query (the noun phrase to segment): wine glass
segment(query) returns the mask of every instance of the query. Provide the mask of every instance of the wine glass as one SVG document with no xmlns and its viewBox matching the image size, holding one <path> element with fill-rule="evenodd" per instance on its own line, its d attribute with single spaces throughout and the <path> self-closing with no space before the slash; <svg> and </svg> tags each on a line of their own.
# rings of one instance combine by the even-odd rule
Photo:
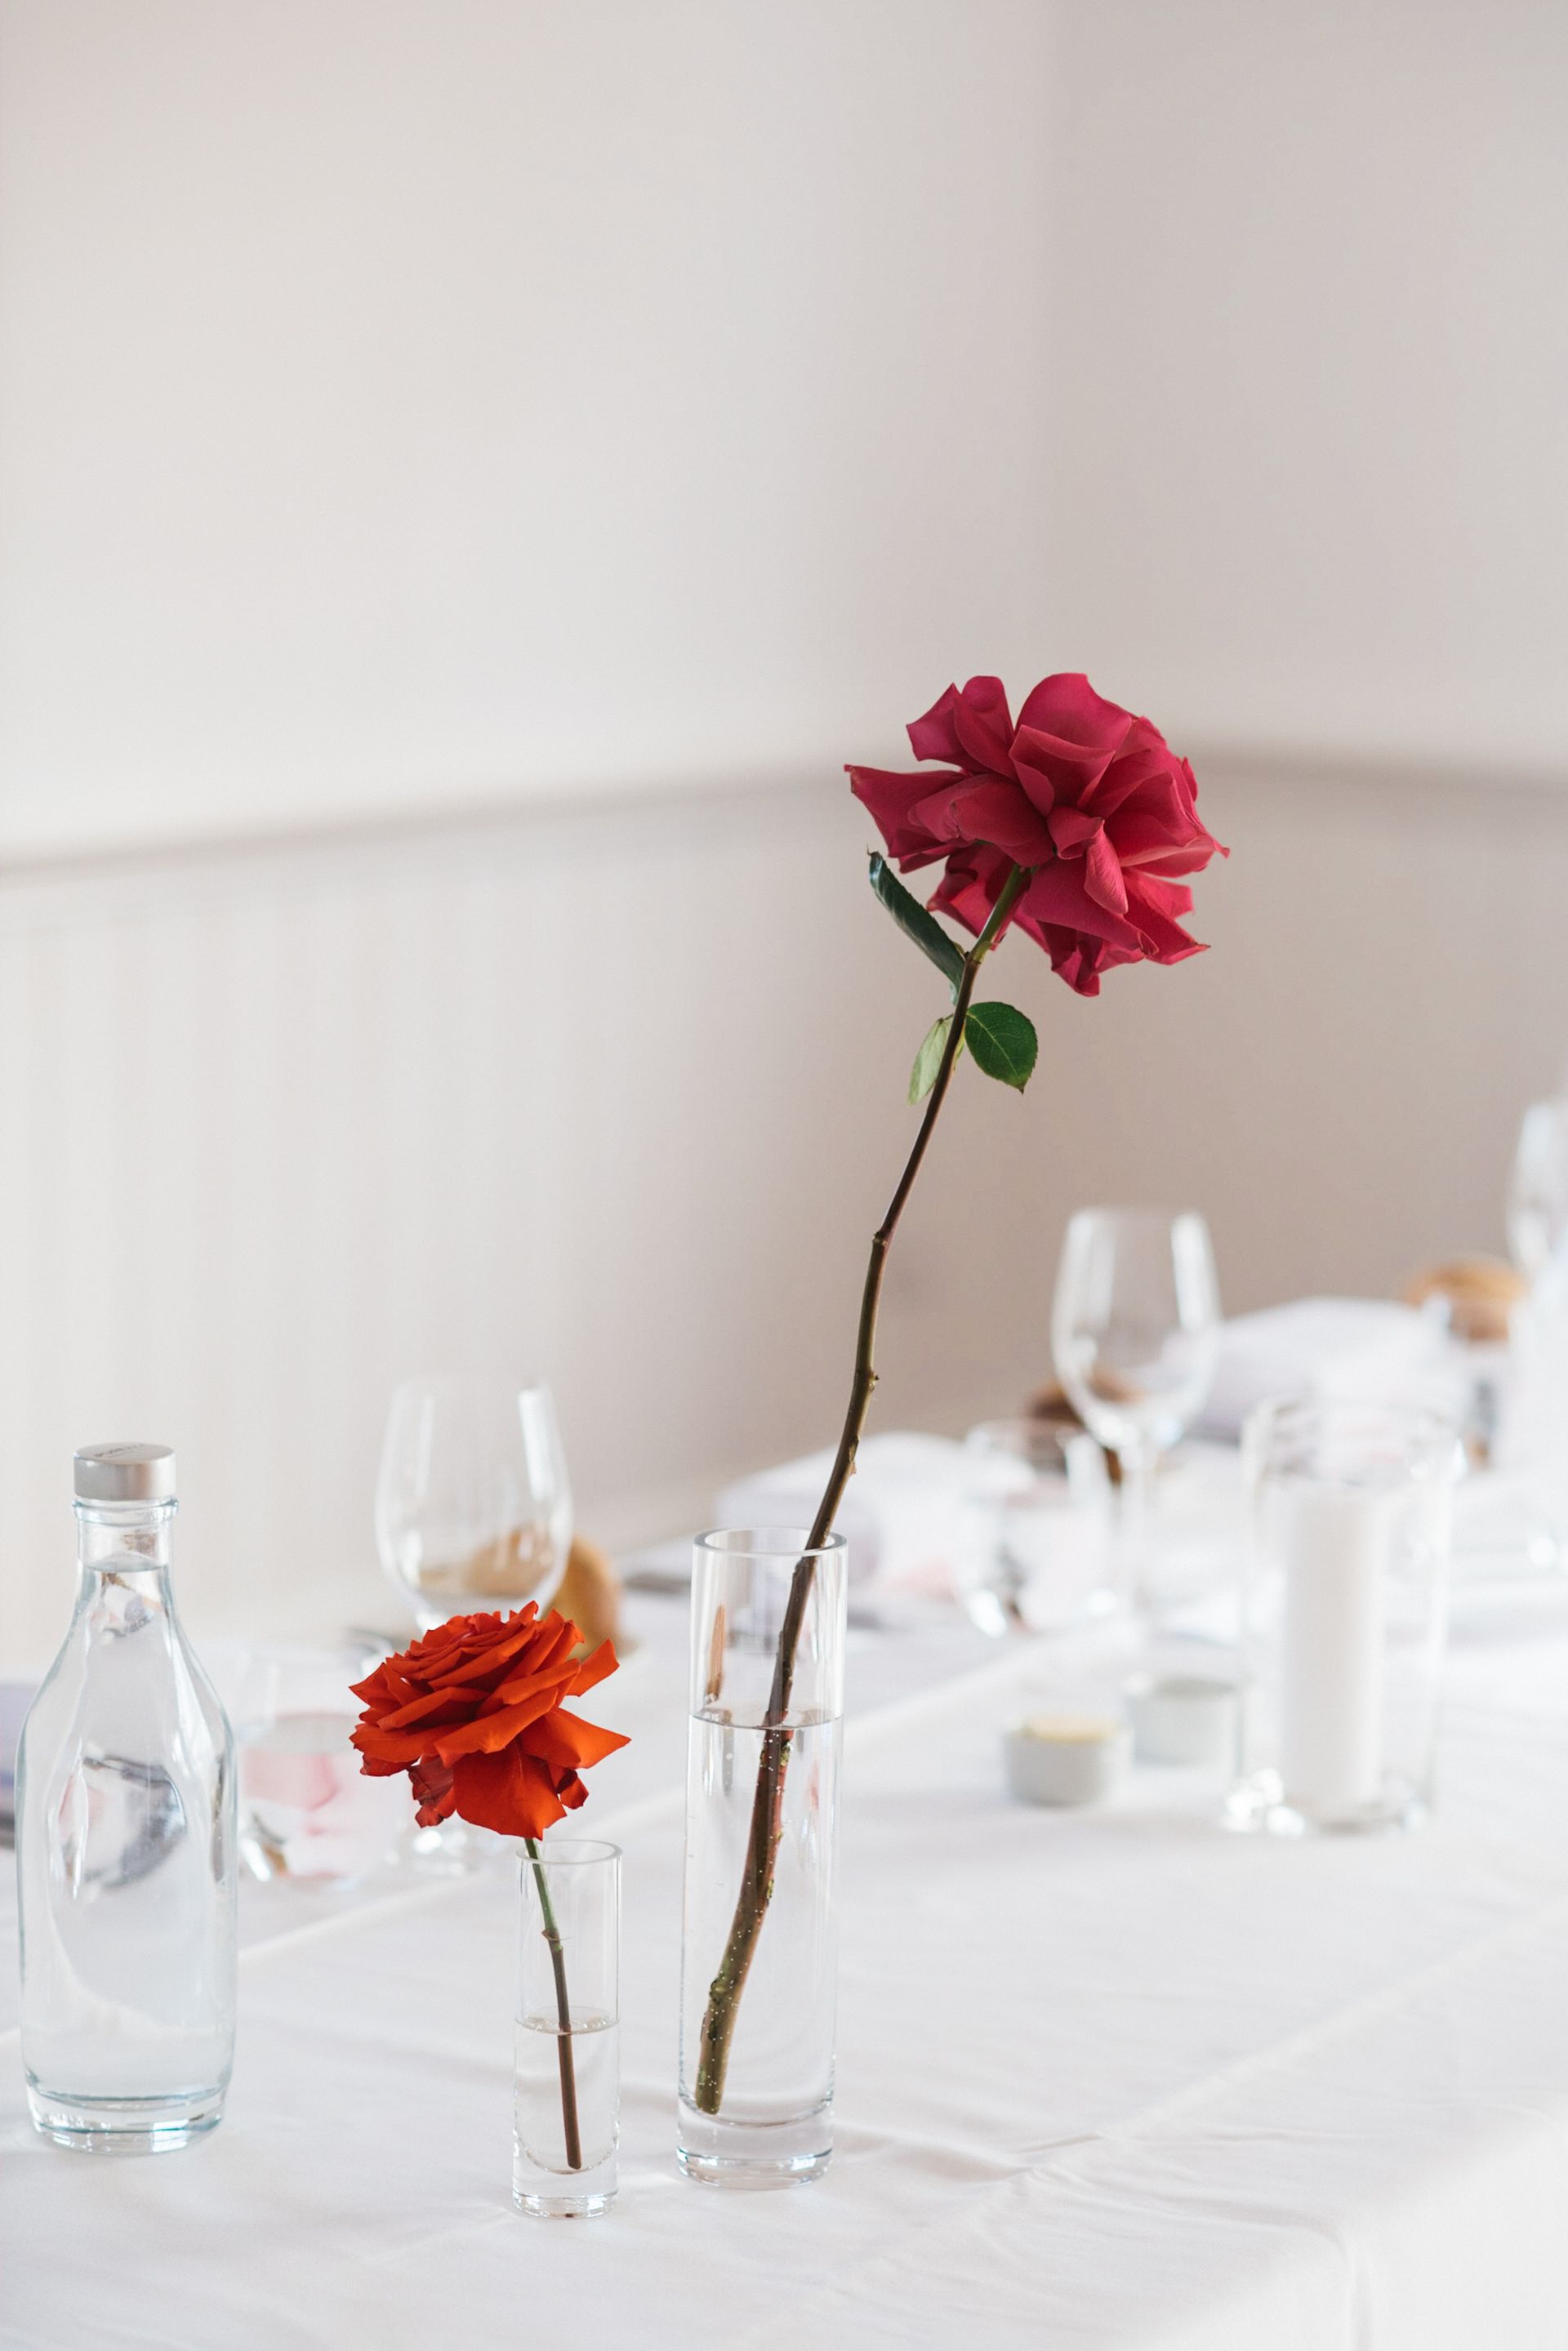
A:
<svg viewBox="0 0 1568 2351">
<path fill-rule="evenodd" d="M 1065 1236 L 1053 1303 L 1052 1343 L 1056 1368 L 1067 1395 L 1090 1431 L 1118 1458 L 1124 1583 L 1134 1597 L 1145 1582 L 1152 1482 L 1159 1456 L 1181 1437 L 1204 1402 L 1213 1377 L 1218 1341 L 1218 1299 L 1211 1243 L 1205 1219 L 1194 1211 L 1175 1215 L 1157 1209 L 1094 1207 L 1073 1215 Z"/>
<path fill-rule="evenodd" d="M 458 1614 L 504 1612 L 531 1600 L 548 1609 L 566 1573 L 572 1532 L 572 1506 L 552 1399 L 547 1384 L 446 1377 L 407 1381 L 394 1394 L 387 1424 L 376 1498 L 376 1531 L 382 1563 L 392 1583 L 410 1600 L 423 1632 Z M 479 1868 L 506 1847 L 497 1835 L 454 1818 L 412 1835 L 410 1849 L 416 1865 L 439 1874 L 462 1874 Z"/>
<path fill-rule="evenodd" d="M 1556 1099 L 1531 1104 L 1522 1118 L 1508 1194 L 1507 1222 L 1510 1249 L 1517 1268 L 1532 1285 L 1542 1273 L 1568 1222 L 1568 1099 Z"/>
<path fill-rule="evenodd" d="M 572 1531 L 571 1500 L 551 1395 L 546 1384 L 444 1377 L 408 1381 L 395 1392 L 389 1415 L 376 1499 L 376 1531 L 383 1570 L 412 1603 L 423 1631 L 455 1614 L 514 1608 L 531 1599 L 547 1608 L 566 1572 Z"/>
</svg>

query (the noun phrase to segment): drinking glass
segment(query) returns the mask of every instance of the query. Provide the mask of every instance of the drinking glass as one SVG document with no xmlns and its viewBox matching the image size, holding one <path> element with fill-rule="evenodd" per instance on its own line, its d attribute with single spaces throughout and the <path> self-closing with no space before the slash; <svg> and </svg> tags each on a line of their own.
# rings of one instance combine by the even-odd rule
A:
<svg viewBox="0 0 1568 2351">
<path fill-rule="evenodd" d="M 1540 1277 L 1568 1222 L 1568 1098 L 1533 1103 L 1523 1114 L 1506 1203 L 1510 1250 L 1519 1270 L 1531 1284 Z"/>
<path fill-rule="evenodd" d="M 1123 1577 L 1126 1598 L 1144 1597 L 1151 1488 L 1159 1456 L 1180 1439 L 1205 1400 L 1214 1374 L 1219 1309 L 1211 1241 L 1204 1217 L 1191 1211 L 1175 1215 L 1160 1209 L 1093 1207 L 1074 1214 L 1065 1235 L 1053 1305 L 1052 1343 L 1056 1368 L 1067 1395 L 1090 1430 L 1117 1457 L 1120 1467 Z"/>
<path fill-rule="evenodd" d="M 361 1708 L 350 1685 L 364 1677 L 377 1660 L 371 1650 L 352 1647 L 318 1649 L 280 1644 L 254 1646 L 246 1656 L 235 1712 L 239 1786 L 240 1850 L 253 1875 L 265 1880 L 286 1879 L 330 1890 L 352 1886 L 390 1858 L 408 1811 L 404 1783 L 398 1778 L 365 1777 L 350 1739 Z"/>
<path fill-rule="evenodd" d="M 966 1544 L 957 1579 L 964 1606 L 978 1628 L 998 1637 L 1012 1631 L 1054 1633 L 1109 1608 L 1114 1600 L 1109 1587 L 1111 1491 L 1103 1448 L 1092 1436 L 1041 1420 L 1013 1419 L 982 1423 L 966 1438 Z"/>
<path fill-rule="evenodd" d="M 457 1614 L 511 1610 L 531 1599 L 546 1609 L 565 1574 L 572 1531 L 572 1507 L 553 1403 L 547 1384 L 444 1377 L 407 1381 L 394 1394 L 386 1429 L 376 1501 L 376 1530 L 381 1560 L 390 1579 L 411 1601 L 423 1631 Z"/>
<path fill-rule="evenodd" d="M 389 1414 L 376 1499 L 376 1531 L 382 1563 L 392 1583 L 410 1600 L 423 1632 L 459 1614 L 507 1612 L 530 1600 L 548 1609 L 566 1573 L 572 1532 L 571 1499 L 550 1391 L 540 1380 L 520 1384 L 448 1376 L 408 1381 L 396 1391 Z M 411 1833 L 409 1850 L 416 1865 L 443 1873 L 466 1873 L 504 1854 L 507 1846 L 493 1833 L 451 1818 L 441 1825 Z"/>
<path fill-rule="evenodd" d="M 619 2044 L 620 1849 L 607 1842 L 552 1835 L 528 1844 L 519 1866 L 522 1898 L 519 1989 L 516 2032 L 513 2196 L 517 2209 L 536 2217 L 591 2217 L 606 2211 L 616 2195 L 620 2084 Z"/>
</svg>

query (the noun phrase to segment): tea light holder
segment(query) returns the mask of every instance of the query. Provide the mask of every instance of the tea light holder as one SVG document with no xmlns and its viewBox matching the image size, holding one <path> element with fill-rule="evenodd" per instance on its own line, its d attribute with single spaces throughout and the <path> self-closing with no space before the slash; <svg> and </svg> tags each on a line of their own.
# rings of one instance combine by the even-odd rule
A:
<svg viewBox="0 0 1568 2351">
<path fill-rule="evenodd" d="M 1127 1723 L 1109 1715 L 1040 1711 L 1009 1727 L 1002 1740 L 1008 1789 L 1019 1801 L 1057 1807 L 1081 1806 L 1103 1802 L 1114 1793 L 1126 1775 L 1132 1754 L 1133 1734 Z"/>
<path fill-rule="evenodd" d="M 1236 1684 L 1221 1676 L 1186 1671 L 1139 1674 L 1127 1683 L 1125 1698 L 1137 1761 L 1144 1763 L 1194 1767 L 1220 1765 L 1230 1761 L 1234 1751 L 1237 1701 Z"/>
</svg>

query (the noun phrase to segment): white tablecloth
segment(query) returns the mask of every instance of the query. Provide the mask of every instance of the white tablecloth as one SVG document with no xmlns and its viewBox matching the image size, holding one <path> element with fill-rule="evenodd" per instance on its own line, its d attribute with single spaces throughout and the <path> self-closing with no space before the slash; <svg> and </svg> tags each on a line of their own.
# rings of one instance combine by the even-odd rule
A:
<svg viewBox="0 0 1568 2351">
<path fill-rule="evenodd" d="M 242 1968 L 240 2050 L 228 2117 L 208 2143 L 155 2161 L 96 2161 L 46 2147 L 26 2124 L 14 2033 L 0 2039 L 0 2343 L 17 2351 L 234 2351 L 619 2344 L 647 2351 L 713 2346 L 1083 2346 L 1134 2351 L 1563 2351 L 1568 2311 L 1568 1599 L 1544 1588 L 1469 1598 L 1460 1611 L 1438 1815 L 1420 1837 L 1288 1845 L 1228 1837 L 1212 1825 L 1216 1791 L 1186 1774 L 1143 1771 L 1113 1810 L 1056 1814 L 1011 1806 L 1001 1793 L 996 1733 L 1031 1664 L 1027 1643 L 986 1656 L 955 1628 L 949 1656 L 969 1668 L 937 1688 L 891 1696 L 940 1668 L 930 1636 L 864 1635 L 851 1665 L 861 1702 L 846 1730 L 838 2154 L 823 2183 L 772 2195 L 728 2195 L 684 2183 L 672 2159 L 681 1811 L 678 1603 L 643 1602 L 643 1617 L 669 1628 L 595 1708 L 637 1736 L 601 1772 L 584 1823 L 627 1849 L 622 2197 L 602 2222 L 549 2226 L 518 2218 L 508 2204 L 514 1888 L 503 1879 L 395 1888 L 339 1910 L 254 1888 Z"/>
</svg>

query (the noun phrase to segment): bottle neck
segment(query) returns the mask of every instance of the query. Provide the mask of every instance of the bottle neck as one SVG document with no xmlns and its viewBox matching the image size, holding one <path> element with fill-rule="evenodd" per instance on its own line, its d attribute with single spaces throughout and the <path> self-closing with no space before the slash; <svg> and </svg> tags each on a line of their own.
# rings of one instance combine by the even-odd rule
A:
<svg viewBox="0 0 1568 2351">
<path fill-rule="evenodd" d="M 78 1562 L 85 1581 L 95 1581 L 101 1577 L 164 1579 L 170 1563 L 171 1531 L 176 1506 L 172 1499 L 160 1502 L 113 1503 L 76 1501 Z"/>
</svg>

